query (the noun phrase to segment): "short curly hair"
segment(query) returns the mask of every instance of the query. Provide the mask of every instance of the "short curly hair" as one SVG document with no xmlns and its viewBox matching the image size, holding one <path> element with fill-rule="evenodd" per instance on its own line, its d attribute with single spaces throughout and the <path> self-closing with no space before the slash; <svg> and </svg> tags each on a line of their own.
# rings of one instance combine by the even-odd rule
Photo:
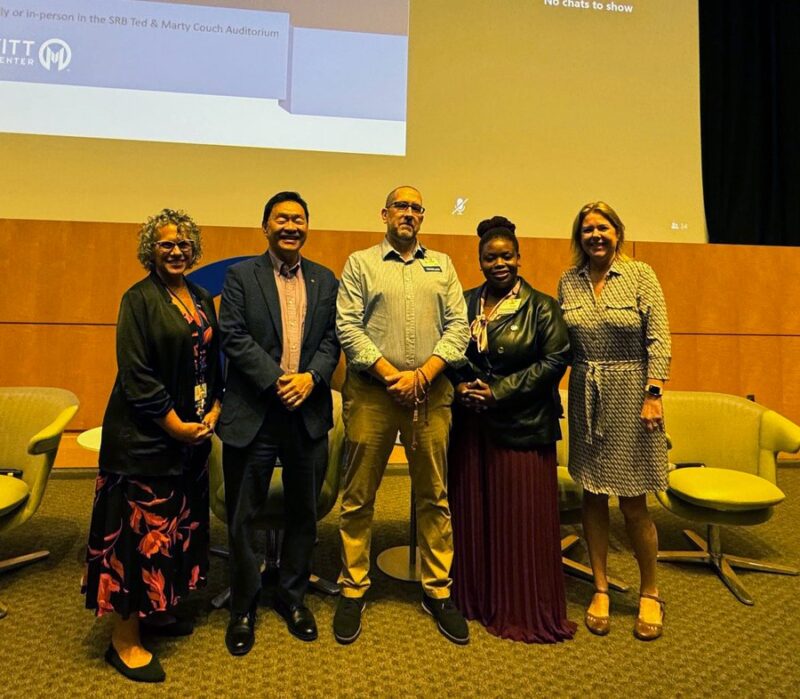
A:
<svg viewBox="0 0 800 699">
<path fill-rule="evenodd" d="M 191 217 L 184 211 L 165 208 L 155 215 L 148 218 L 138 232 L 138 244 L 137 255 L 138 259 L 145 269 L 151 272 L 155 269 L 154 259 L 155 245 L 159 238 L 159 230 L 167 225 L 175 225 L 180 236 L 192 242 L 193 250 L 192 257 L 186 268 L 192 268 L 200 259 L 202 255 L 202 250 L 200 229 Z"/>
</svg>

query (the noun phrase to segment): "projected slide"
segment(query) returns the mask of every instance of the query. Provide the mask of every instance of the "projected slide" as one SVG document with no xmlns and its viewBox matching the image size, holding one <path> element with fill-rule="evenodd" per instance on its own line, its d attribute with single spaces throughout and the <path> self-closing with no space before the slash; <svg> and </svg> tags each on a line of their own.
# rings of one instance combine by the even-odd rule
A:
<svg viewBox="0 0 800 699">
<path fill-rule="evenodd" d="M 624 217 L 628 241 L 702 242 L 705 238 L 700 152 L 698 15 L 697 0 L 187 0 L 182 1 L 0 0 L 0 148 L 5 166 L 0 169 L 0 217 L 134 222 L 168 204 L 185 208 L 205 225 L 253 226 L 253 212 L 274 190 L 298 190 L 311 205 L 314 228 L 332 231 L 374 231 L 380 228 L 379 206 L 390 188 L 405 182 L 421 187 L 426 208 L 424 232 L 474 235 L 476 222 L 499 213 L 513 219 L 521 236 L 567 237 L 576 211 L 586 202 L 604 198 Z M 12 8 L 45 7 L 66 19 L 7 14 Z M 265 149 L 169 143 L 260 145 Z M 96 138 L 58 138 L 47 134 L 82 135 Z M 528 260 L 528 273 L 535 279 L 535 261 Z"/>
<path fill-rule="evenodd" d="M 347 10 L 348 0 L 325 3 L 325 13 L 305 13 L 306 27 L 294 21 L 291 11 L 269 11 L 270 2 L 254 3 L 259 9 L 191 3 L 132 0 L 0 0 L 0 100 L 0 130 L 7 132 L 366 153 L 405 154 L 408 28 L 408 0 L 393 2 L 406 21 L 399 23 L 358 31 L 326 26 L 325 18 Z"/>
</svg>

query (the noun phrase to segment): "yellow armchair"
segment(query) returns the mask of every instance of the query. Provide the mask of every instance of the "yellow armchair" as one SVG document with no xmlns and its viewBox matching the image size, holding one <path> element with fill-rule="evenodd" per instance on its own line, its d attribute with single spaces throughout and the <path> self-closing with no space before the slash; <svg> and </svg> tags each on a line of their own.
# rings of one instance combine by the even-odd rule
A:
<svg viewBox="0 0 800 699">
<path fill-rule="evenodd" d="M 713 568 L 735 596 L 744 604 L 753 605 L 753 599 L 733 569 L 737 568 L 797 576 L 799 571 L 795 568 L 727 554 L 722 551 L 720 529 L 724 525 L 750 526 L 767 521 L 785 496 L 776 483 L 776 456 L 779 451 L 794 452 L 800 450 L 800 427 L 773 411 L 740 397 L 718 393 L 704 392 L 667 391 L 663 398 L 666 425 L 672 444 L 670 459 L 678 467 L 670 472 L 668 489 L 657 496 L 663 506 L 680 517 L 706 525 L 706 539 L 689 529 L 683 532 L 696 549 L 687 551 L 659 551 L 658 561 L 704 564 Z"/>
<path fill-rule="evenodd" d="M 0 387 L 0 534 L 10 531 L 27 521 L 39 507 L 64 429 L 78 410 L 79 402 L 74 394 L 64 389 L 39 387 Z M 5 572 L 42 559 L 49 555 L 49 551 L 40 551 L 0 561 L 0 572 Z M 0 602 L 0 619 L 6 615 L 8 609 Z"/>
</svg>

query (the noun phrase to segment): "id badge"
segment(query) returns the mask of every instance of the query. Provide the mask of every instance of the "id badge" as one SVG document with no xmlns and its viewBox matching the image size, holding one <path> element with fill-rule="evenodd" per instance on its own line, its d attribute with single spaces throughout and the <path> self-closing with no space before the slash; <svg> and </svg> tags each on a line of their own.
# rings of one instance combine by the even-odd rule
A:
<svg viewBox="0 0 800 699">
<path fill-rule="evenodd" d="M 521 299 L 517 298 L 512 299 L 508 299 L 502 302 L 495 312 L 496 315 L 507 315 L 512 314 L 517 312 L 521 304 Z"/>
<path fill-rule="evenodd" d="M 195 385 L 194 395 L 195 405 L 199 413 L 203 410 L 206 403 L 207 393 L 207 385 L 204 381 L 203 383 Z"/>
<path fill-rule="evenodd" d="M 435 258 L 431 257 L 425 257 L 420 260 L 421 265 L 422 265 L 425 272 L 441 272 L 442 270 L 441 266 Z"/>
</svg>

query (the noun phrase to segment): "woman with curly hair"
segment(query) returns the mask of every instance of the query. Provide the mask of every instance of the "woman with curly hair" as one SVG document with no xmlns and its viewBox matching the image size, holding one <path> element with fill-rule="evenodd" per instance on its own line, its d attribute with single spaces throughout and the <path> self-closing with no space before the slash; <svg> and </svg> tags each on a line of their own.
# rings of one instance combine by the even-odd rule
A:
<svg viewBox="0 0 800 699">
<path fill-rule="evenodd" d="M 143 646 L 143 634 L 178 636 L 192 634 L 192 622 L 173 616 L 174 607 L 192 590 L 204 585 L 208 567 L 209 511 L 207 463 L 211 437 L 218 417 L 222 390 L 217 322 L 212 296 L 183 276 L 201 257 L 201 243 L 199 227 L 184 212 L 164 209 L 146 222 L 139 231 L 138 259 L 150 274 L 124 292 L 119 311 L 116 340 L 118 371 L 103 421 L 98 476 L 90 528 L 85 579 L 86 606 L 100 616 L 110 613 L 116 618 L 105 659 L 126 678 L 147 682 L 163 681 L 165 674 L 157 658 Z"/>
</svg>

